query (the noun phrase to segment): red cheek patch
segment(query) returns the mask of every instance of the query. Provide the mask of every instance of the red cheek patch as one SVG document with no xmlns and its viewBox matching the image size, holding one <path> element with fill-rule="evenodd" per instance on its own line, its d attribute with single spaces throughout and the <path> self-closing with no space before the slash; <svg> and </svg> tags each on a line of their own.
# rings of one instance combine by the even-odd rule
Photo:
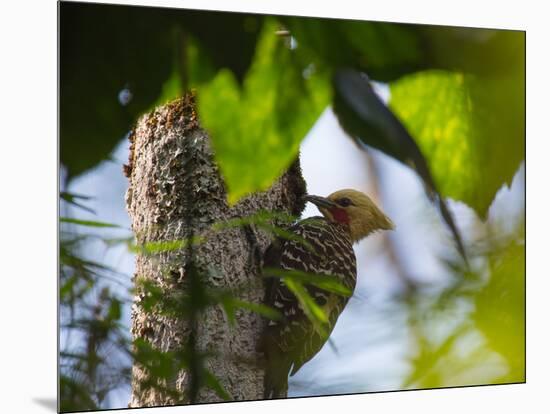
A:
<svg viewBox="0 0 550 414">
<path fill-rule="evenodd" d="M 333 208 L 329 210 L 331 214 L 336 221 L 343 224 L 349 224 L 349 217 L 346 211 L 342 209 L 338 208 Z"/>
</svg>

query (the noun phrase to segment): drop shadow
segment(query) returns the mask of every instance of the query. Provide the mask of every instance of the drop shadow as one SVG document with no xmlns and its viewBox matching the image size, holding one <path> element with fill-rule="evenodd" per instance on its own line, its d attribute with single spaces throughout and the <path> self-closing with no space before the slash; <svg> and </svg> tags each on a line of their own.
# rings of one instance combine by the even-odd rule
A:
<svg viewBox="0 0 550 414">
<path fill-rule="evenodd" d="M 57 399 L 55 398 L 33 398 L 33 401 L 37 404 L 42 406 L 54 412 L 57 412 Z"/>
</svg>

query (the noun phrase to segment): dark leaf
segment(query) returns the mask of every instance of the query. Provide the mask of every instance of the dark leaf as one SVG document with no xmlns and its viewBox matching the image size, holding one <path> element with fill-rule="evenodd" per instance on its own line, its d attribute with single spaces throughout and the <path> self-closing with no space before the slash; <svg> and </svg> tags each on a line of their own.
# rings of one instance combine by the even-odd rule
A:
<svg viewBox="0 0 550 414">
<path fill-rule="evenodd" d="M 89 212 L 93 214 L 95 214 L 94 210 L 76 201 L 79 200 L 88 200 L 92 199 L 92 197 L 65 192 L 60 192 L 60 198 L 70 204 Z"/>
<path fill-rule="evenodd" d="M 114 148 L 129 131 L 139 115 L 150 108 L 160 97 L 170 95 L 162 86 L 171 87 L 165 83 L 176 70 L 180 71 L 179 88 L 207 80 L 212 68 L 203 64 L 208 61 L 216 68 L 228 68 L 241 80 L 250 63 L 262 17 L 243 14 L 193 10 L 61 2 L 60 10 L 60 156 L 70 178 L 78 175 L 107 159 Z M 193 65 L 189 68 L 182 67 L 180 61 L 201 64 L 200 69 Z M 185 33 L 193 36 L 186 51 Z"/>
<path fill-rule="evenodd" d="M 410 72 L 418 70 L 424 66 L 427 56 L 420 37 L 415 31 L 415 26 L 402 24 L 348 20 L 295 17 L 283 17 L 282 19 L 290 30 L 290 34 L 297 40 L 297 49 L 304 49 L 318 66 L 331 70 L 341 67 L 354 67 L 366 71 L 376 79 L 382 81 L 388 81 Z"/>
<path fill-rule="evenodd" d="M 374 91 L 366 75 L 351 69 L 341 69 L 334 75 L 334 110 L 343 129 L 360 144 L 361 148 L 373 147 L 413 168 L 423 180 L 430 198 L 437 203 L 443 217 L 452 233 L 461 256 L 466 260 L 466 254 L 460 234 L 445 201 L 440 195 L 434 181 L 426 160 L 418 145 L 401 122 L 381 100 Z"/>
<path fill-rule="evenodd" d="M 92 227 L 97 227 L 116 228 L 120 228 L 120 226 L 115 224 L 96 221 L 82 220 L 73 218 L 65 217 L 61 217 L 60 220 L 61 223 L 67 223 L 85 226 Z"/>
<path fill-rule="evenodd" d="M 110 306 L 108 312 L 107 318 L 112 321 L 117 321 L 120 319 L 121 315 L 121 302 L 115 298 L 112 298 Z"/>
</svg>

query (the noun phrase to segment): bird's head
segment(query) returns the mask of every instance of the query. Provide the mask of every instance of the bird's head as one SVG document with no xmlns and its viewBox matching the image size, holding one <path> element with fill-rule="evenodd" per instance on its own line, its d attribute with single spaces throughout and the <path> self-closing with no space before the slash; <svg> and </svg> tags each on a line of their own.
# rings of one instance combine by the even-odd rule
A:
<svg viewBox="0 0 550 414">
<path fill-rule="evenodd" d="M 310 195 L 305 196 L 305 199 L 315 204 L 324 217 L 330 221 L 348 226 L 348 228 L 353 242 L 357 242 L 372 233 L 379 230 L 390 230 L 394 229 L 394 225 L 390 219 L 379 209 L 369 197 L 361 192 L 350 189 L 344 189 L 335 192 L 326 197 L 322 197 Z"/>
</svg>

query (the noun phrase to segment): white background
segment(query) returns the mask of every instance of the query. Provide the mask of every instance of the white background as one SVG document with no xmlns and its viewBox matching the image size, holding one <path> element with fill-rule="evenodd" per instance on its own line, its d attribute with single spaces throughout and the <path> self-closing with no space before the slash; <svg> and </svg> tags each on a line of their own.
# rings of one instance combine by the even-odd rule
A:
<svg viewBox="0 0 550 414">
<path fill-rule="evenodd" d="M 4 225 L 1 239 L 2 277 L 0 357 L 1 401 L 1 412 L 53 412 L 38 401 L 55 401 L 57 388 L 56 365 L 57 240 L 56 217 L 57 194 L 56 81 L 56 42 L 57 4 L 51 0 L 3 2 L 0 18 L 0 92 L 2 144 L 0 217 Z M 270 402 L 234 403 L 161 409 L 163 413 L 243 413 L 290 411 L 402 412 L 451 413 L 464 411 L 509 413 L 545 411 L 549 381 L 548 303 L 549 287 L 546 255 L 548 222 L 548 137 L 548 74 L 550 70 L 548 58 L 550 32 L 545 26 L 550 15 L 544 8 L 544 2 L 468 1 L 400 1 L 364 2 L 341 0 L 321 4 L 317 2 L 208 0 L 194 1 L 133 1 L 115 3 L 158 5 L 210 9 L 425 23 L 527 29 L 527 253 L 527 384 L 429 391 L 415 391 L 340 397 L 309 398 Z"/>
</svg>

